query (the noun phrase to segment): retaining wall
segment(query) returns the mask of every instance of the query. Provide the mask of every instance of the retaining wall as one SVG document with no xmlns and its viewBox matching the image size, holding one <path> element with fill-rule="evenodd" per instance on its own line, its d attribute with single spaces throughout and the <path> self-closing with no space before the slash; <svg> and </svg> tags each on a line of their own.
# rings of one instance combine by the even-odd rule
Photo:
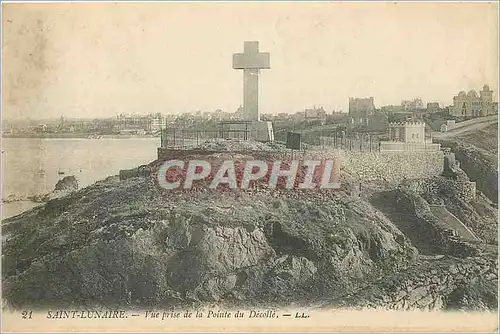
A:
<svg viewBox="0 0 500 334">
<path fill-rule="evenodd" d="M 393 183 L 398 183 L 404 179 L 423 178 L 439 175 L 443 172 L 443 163 L 444 155 L 442 151 L 435 151 L 433 152 L 374 152 L 370 153 L 366 152 L 343 152 L 341 159 L 341 166 L 346 172 L 364 181 L 384 180 Z"/>
<path fill-rule="evenodd" d="M 440 175 L 443 171 L 443 167 L 444 155 L 442 151 L 410 152 L 394 151 L 396 152 L 365 152 L 336 150 L 327 152 L 315 151 L 297 152 L 294 159 L 309 159 L 334 158 L 338 159 L 341 168 L 346 172 L 354 177 L 358 178 L 362 181 L 367 181 L 384 180 L 393 183 L 398 183 L 405 179 L 424 178 Z M 212 152 L 196 150 L 174 150 L 159 148 L 158 153 L 159 159 L 175 158 L 180 159 L 187 156 L 194 155 L 208 155 L 221 152 Z M 248 151 L 244 152 L 231 152 L 231 154 L 248 154 L 254 156 L 254 158 L 262 158 L 273 157 L 277 159 L 290 157 L 290 153 L 286 152 L 279 153 L 260 151 Z"/>
<path fill-rule="evenodd" d="M 432 141 L 423 143 L 410 143 L 404 142 L 384 141 L 380 141 L 380 151 L 440 151 L 440 144 L 432 143 Z"/>
</svg>

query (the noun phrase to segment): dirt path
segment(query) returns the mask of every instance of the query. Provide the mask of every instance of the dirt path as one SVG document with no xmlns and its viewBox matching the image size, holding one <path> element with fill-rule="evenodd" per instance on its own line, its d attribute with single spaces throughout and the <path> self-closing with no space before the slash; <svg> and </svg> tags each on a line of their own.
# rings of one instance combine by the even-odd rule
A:
<svg viewBox="0 0 500 334">
<path fill-rule="evenodd" d="M 454 137 L 462 134 L 467 132 L 476 131 L 480 130 L 498 122 L 498 117 L 493 117 L 495 118 L 488 118 L 481 122 L 476 123 L 469 125 L 456 128 L 447 132 L 433 132 L 433 138 L 440 139 L 446 139 Z"/>
<path fill-rule="evenodd" d="M 444 223 L 446 224 L 459 233 L 459 235 L 468 240 L 478 241 L 479 240 L 469 228 L 465 225 L 455 216 L 447 210 L 445 206 L 437 205 L 430 205 L 430 209 L 433 214 Z"/>
</svg>

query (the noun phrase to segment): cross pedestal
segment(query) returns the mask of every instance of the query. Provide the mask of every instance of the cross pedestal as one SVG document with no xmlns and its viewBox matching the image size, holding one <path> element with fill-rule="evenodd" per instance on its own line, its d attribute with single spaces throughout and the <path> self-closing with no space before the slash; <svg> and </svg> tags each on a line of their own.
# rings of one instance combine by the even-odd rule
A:
<svg viewBox="0 0 500 334">
<path fill-rule="evenodd" d="M 260 114 L 258 106 L 258 77 L 261 69 L 270 69 L 270 54 L 259 52 L 259 41 L 246 41 L 244 44 L 244 53 L 239 53 L 233 54 L 233 69 L 243 69 L 244 75 L 243 90 L 243 98 L 244 120 L 251 121 L 248 125 L 249 137 L 256 140 L 263 141 L 274 141 L 274 134 L 271 122 L 262 122 L 260 119 Z"/>
</svg>

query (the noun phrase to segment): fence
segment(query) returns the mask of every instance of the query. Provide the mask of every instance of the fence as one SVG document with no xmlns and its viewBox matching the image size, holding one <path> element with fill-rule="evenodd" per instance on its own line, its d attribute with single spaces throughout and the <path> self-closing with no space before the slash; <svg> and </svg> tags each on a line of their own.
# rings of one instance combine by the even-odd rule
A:
<svg viewBox="0 0 500 334">
<path fill-rule="evenodd" d="M 342 134 L 338 134 L 335 136 L 320 137 L 320 146 L 325 147 L 336 148 L 351 151 L 369 152 L 384 151 L 386 152 L 391 151 L 440 151 L 440 144 L 433 143 L 431 138 L 426 138 L 424 142 L 420 143 L 411 143 L 392 141 L 383 141 L 378 137 L 373 137 L 369 134 L 363 133 L 357 133 L 354 137 L 349 137 Z"/>
<path fill-rule="evenodd" d="M 383 141 L 377 136 L 373 136 L 368 133 L 356 133 L 347 135 L 341 131 L 339 132 L 334 132 L 326 136 L 319 136 L 316 134 L 304 133 L 302 137 L 302 142 L 314 145 L 318 145 L 323 148 L 333 148 L 351 151 L 368 152 L 391 151 L 440 151 L 440 145 L 428 140 L 424 143 L 410 143 Z M 173 128 L 168 128 L 161 131 L 161 147 L 165 149 L 193 149 L 198 147 L 208 140 L 219 139 L 228 139 L 226 138 L 245 140 L 252 138 L 258 138 L 259 135 L 258 130 L 251 129 L 233 130 L 229 129 L 209 130 L 196 130 Z"/>
<path fill-rule="evenodd" d="M 240 130 L 223 129 L 217 130 L 196 130 L 173 128 L 162 129 L 161 136 L 161 148 L 178 149 L 192 149 L 198 147 L 208 140 L 219 139 L 225 139 L 229 138 L 234 139 L 246 140 L 250 138 L 255 138 L 259 135 L 258 130 L 248 130 L 244 129 Z"/>
<path fill-rule="evenodd" d="M 377 137 L 373 137 L 368 134 L 362 134 L 355 137 L 348 137 L 344 135 L 340 134 L 336 134 L 333 136 L 326 136 L 320 137 L 320 143 L 321 147 L 337 148 L 340 149 L 354 151 L 362 151 L 366 152 L 379 151 L 380 149 L 380 141 Z"/>
</svg>

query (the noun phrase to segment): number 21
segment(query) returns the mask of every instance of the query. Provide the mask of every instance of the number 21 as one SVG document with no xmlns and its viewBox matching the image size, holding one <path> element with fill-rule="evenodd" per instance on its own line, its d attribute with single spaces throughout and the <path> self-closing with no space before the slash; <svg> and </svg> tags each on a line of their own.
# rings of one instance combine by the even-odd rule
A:
<svg viewBox="0 0 500 334">
<path fill-rule="evenodd" d="M 32 317 L 32 311 L 23 311 L 22 314 L 22 318 L 25 319 L 31 319 Z"/>
</svg>

